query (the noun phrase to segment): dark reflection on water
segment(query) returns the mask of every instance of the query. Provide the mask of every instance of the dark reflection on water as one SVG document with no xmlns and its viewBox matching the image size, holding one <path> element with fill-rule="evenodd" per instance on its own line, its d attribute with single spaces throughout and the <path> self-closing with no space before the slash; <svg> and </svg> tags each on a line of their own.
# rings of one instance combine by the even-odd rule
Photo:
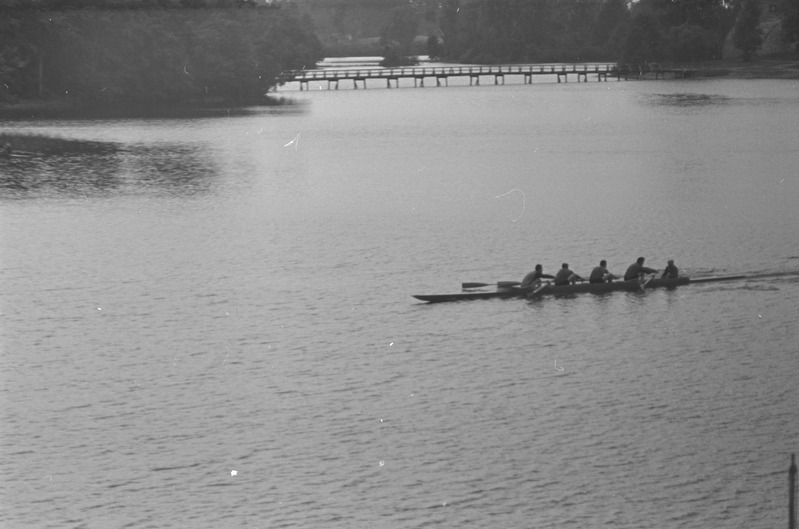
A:
<svg viewBox="0 0 799 529">
<path fill-rule="evenodd" d="M 129 169 L 137 188 L 143 188 L 161 190 L 180 195 L 191 195 L 205 193 L 210 189 L 218 172 L 215 162 L 210 154 L 203 150 L 201 146 L 193 145 L 171 144 L 173 145 L 142 146 L 128 151 L 125 162 Z"/>
<path fill-rule="evenodd" d="M 729 97 L 715 94 L 687 93 L 675 93 L 671 94 L 652 94 L 651 104 L 659 106 L 686 107 L 699 107 L 728 104 L 731 100 Z"/>
<path fill-rule="evenodd" d="M 7 158 L 0 159 L 0 199 L 20 199 L 57 197 L 108 196 L 132 194 L 169 194 L 187 196 L 205 193 L 212 187 L 217 171 L 213 158 L 199 146 L 175 144 L 121 146 L 101 152 L 81 152 L 17 155 Z"/>
</svg>

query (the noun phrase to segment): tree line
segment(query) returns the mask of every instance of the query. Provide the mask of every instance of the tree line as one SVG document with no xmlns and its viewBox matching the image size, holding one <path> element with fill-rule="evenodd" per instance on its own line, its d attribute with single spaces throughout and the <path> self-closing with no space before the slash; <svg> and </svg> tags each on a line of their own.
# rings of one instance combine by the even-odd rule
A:
<svg viewBox="0 0 799 529">
<path fill-rule="evenodd" d="M 438 21 L 439 32 L 428 36 L 428 51 L 432 56 L 456 62 L 492 63 L 499 62 L 556 62 L 611 61 L 623 63 L 708 61 L 722 58 L 725 39 L 732 33 L 733 43 L 748 58 L 763 41 L 759 25 L 762 3 L 755 0 L 581 0 L 419 0 L 397 8 L 383 31 L 383 43 L 407 50 L 418 25 L 417 21 L 430 18 L 433 12 Z M 771 0 L 780 14 L 782 31 L 787 44 L 795 48 L 799 40 L 799 0 Z"/>
<path fill-rule="evenodd" d="M 115 104 L 126 102 L 191 103 L 210 101 L 252 102 L 262 100 L 266 92 L 277 84 L 282 70 L 313 66 L 323 55 L 321 46 L 310 25 L 288 6 L 271 2 L 243 0 L 40 0 L 34 3 L 29 1 L 1 0 L 0 8 L 0 101 L 10 102 L 21 99 L 67 98 L 87 102 L 104 102 Z"/>
</svg>

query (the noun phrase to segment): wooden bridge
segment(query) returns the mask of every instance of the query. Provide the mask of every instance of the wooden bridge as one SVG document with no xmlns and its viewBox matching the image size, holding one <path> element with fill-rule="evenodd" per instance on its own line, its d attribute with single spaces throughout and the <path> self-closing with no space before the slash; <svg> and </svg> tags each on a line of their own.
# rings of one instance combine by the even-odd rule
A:
<svg viewBox="0 0 799 529">
<path fill-rule="evenodd" d="M 469 77 L 469 86 L 480 85 L 480 77 L 494 77 L 494 85 L 505 84 L 505 76 L 522 76 L 525 84 L 533 84 L 534 76 L 556 76 L 558 83 L 567 82 L 570 75 L 578 81 L 589 81 L 589 76 L 599 81 L 607 81 L 608 77 L 617 79 L 642 78 L 689 77 L 693 71 L 684 67 L 675 67 L 651 63 L 643 65 L 593 64 L 539 64 L 517 65 L 412 67 L 388 68 L 373 68 L 293 70 L 284 72 L 277 81 L 279 85 L 298 81 L 300 91 L 308 89 L 309 82 L 327 82 L 327 89 L 338 89 L 340 81 L 352 81 L 355 89 L 359 88 L 359 82 L 365 90 L 367 80 L 386 80 L 386 88 L 399 87 L 399 79 L 413 79 L 415 87 L 424 87 L 425 79 L 435 79 L 437 86 L 448 86 L 449 77 Z"/>
</svg>

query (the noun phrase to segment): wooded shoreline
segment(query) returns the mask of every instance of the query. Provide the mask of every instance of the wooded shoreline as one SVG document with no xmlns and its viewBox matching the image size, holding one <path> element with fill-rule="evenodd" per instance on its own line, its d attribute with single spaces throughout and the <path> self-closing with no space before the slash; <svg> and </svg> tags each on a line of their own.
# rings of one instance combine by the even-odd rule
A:
<svg viewBox="0 0 799 529">
<path fill-rule="evenodd" d="M 77 101 L 72 99 L 27 100 L 0 104 L 0 119 L 82 118 L 87 119 L 98 118 L 165 117 L 198 117 L 240 115 L 246 113 L 253 107 L 295 104 L 292 100 L 269 95 L 259 99 L 245 102 L 220 100 L 200 102 L 193 104 L 168 104 L 158 103 L 148 104 L 139 102 L 135 104 L 101 104 Z M 799 60 L 770 59 L 762 58 L 746 62 L 739 60 L 725 60 L 699 63 L 690 66 L 696 69 L 695 79 L 717 78 L 740 79 L 774 79 L 799 80 Z"/>
<path fill-rule="evenodd" d="M 763 58 L 758 58 L 747 62 L 737 59 L 697 63 L 691 66 L 696 69 L 696 78 L 717 77 L 724 77 L 734 79 L 799 79 L 799 60 Z"/>
</svg>

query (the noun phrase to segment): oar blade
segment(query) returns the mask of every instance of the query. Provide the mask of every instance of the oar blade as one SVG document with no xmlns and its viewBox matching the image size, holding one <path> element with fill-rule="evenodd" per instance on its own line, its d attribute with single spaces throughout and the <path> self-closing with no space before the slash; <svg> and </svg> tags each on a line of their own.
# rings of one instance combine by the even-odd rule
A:
<svg viewBox="0 0 799 529">
<path fill-rule="evenodd" d="M 689 283 L 717 282 L 722 281 L 728 281 L 744 279 L 748 277 L 745 275 L 732 275 L 728 276 L 721 276 L 701 278 L 691 278 Z"/>
<path fill-rule="evenodd" d="M 496 283 L 467 282 L 462 283 L 462 289 L 469 289 L 486 287 L 491 286 L 495 286 L 499 288 L 507 288 L 521 285 L 519 281 L 500 281 Z"/>
<path fill-rule="evenodd" d="M 465 289 L 480 288 L 485 287 L 490 285 L 486 283 L 472 282 L 464 282 L 466 283 L 462 283 L 462 288 Z"/>
</svg>

